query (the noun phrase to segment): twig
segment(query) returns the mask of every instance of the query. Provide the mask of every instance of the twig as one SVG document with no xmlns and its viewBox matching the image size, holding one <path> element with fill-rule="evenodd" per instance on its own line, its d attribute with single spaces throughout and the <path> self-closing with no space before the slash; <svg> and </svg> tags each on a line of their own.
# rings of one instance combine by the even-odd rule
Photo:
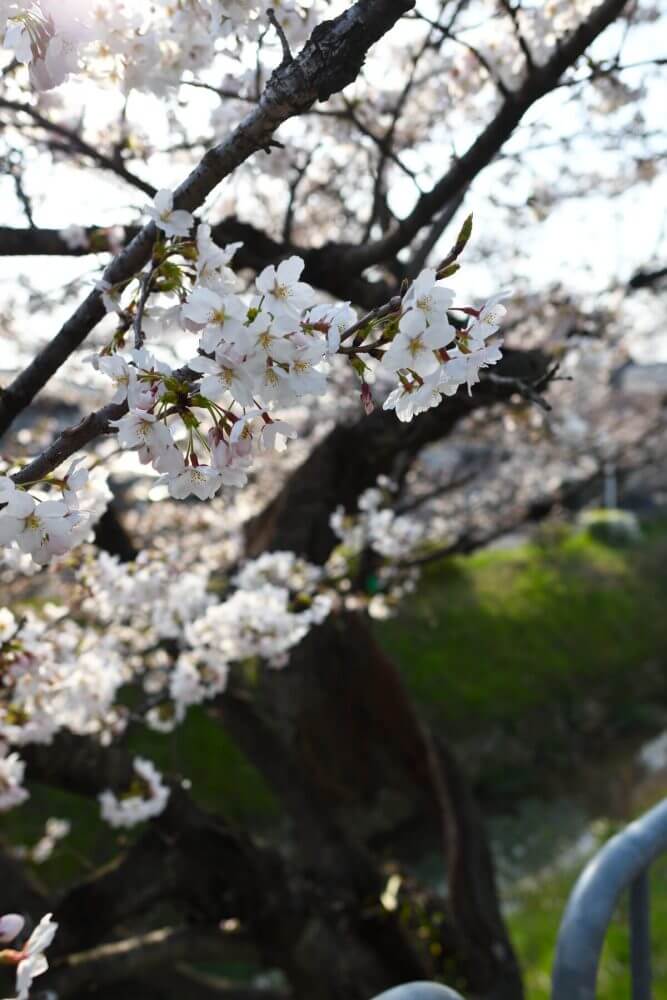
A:
<svg viewBox="0 0 667 1000">
<path fill-rule="evenodd" d="M 0 107 L 30 117 L 36 125 L 45 130 L 66 140 L 71 150 L 77 152 L 90 158 L 101 167 L 114 173 L 125 181 L 151 197 L 155 195 L 156 189 L 150 184 L 130 171 L 124 166 L 84 140 L 79 133 L 57 122 L 51 120 L 31 105 L 0 97 Z"/>
<path fill-rule="evenodd" d="M 280 66 L 283 67 L 290 65 L 294 60 L 289 44 L 288 40 L 284 31 L 277 18 L 273 9 L 270 7 L 267 11 L 267 17 L 277 34 L 282 48 L 283 56 Z"/>
<path fill-rule="evenodd" d="M 500 0 L 502 6 L 512 20 L 514 30 L 517 40 L 525 59 L 528 70 L 531 71 L 534 69 L 534 59 L 525 37 L 521 29 L 517 8 L 513 6 L 512 0 Z"/>
<path fill-rule="evenodd" d="M 141 282 L 140 294 L 136 309 L 134 324 L 134 345 L 135 349 L 140 349 L 143 345 L 145 337 L 142 326 L 146 305 L 149 297 L 154 276 L 161 263 L 153 258 L 149 268 L 142 277 Z"/>
<path fill-rule="evenodd" d="M 571 377 L 567 376 L 557 377 L 560 366 L 557 362 L 537 379 L 531 382 L 521 378 L 504 376 L 491 372 L 486 372 L 483 376 L 484 380 L 492 383 L 510 388 L 514 388 L 517 393 L 529 401 L 534 403 L 546 412 L 551 411 L 552 407 L 539 391 L 554 381 L 571 381 Z"/>
</svg>

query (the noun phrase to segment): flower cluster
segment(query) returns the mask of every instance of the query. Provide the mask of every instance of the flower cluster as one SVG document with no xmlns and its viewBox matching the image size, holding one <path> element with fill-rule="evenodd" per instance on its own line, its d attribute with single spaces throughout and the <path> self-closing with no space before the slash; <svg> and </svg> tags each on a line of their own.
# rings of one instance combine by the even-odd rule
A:
<svg viewBox="0 0 667 1000">
<path fill-rule="evenodd" d="M 490 300 L 481 311 L 466 309 L 474 318 L 472 323 L 457 331 L 449 321 L 446 309 L 452 305 L 453 293 L 438 284 L 436 270 L 426 269 L 416 279 L 404 299 L 404 309 L 398 324 L 398 331 L 382 359 L 383 366 L 398 374 L 399 384 L 385 400 L 384 409 L 394 409 L 399 420 L 406 421 L 439 404 L 444 396 L 453 396 L 461 385 L 467 385 L 469 391 L 479 381 L 481 369 L 501 359 L 500 343 L 487 344 L 487 339 L 497 331 L 506 310 L 501 303 L 511 292 L 501 292 Z"/>
<path fill-rule="evenodd" d="M 357 553 L 368 547 L 386 559 L 402 559 L 411 554 L 418 545 L 424 541 L 425 531 L 423 520 L 407 515 L 397 514 L 391 505 L 397 486 L 385 477 L 380 477 L 376 486 L 365 491 L 359 496 L 357 512 L 353 515 L 346 514 L 342 507 L 337 508 L 330 520 L 331 527 L 349 552 Z"/>
<path fill-rule="evenodd" d="M 347 361 L 361 385 L 361 403 L 368 414 L 375 408 L 373 393 L 391 380 L 383 406 L 407 422 L 465 386 L 469 389 L 479 381 L 481 369 L 501 359 L 500 340 L 494 337 L 506 310 L 501 301 L 510 293 L 501 291 L 481 309 L 454 305 L 454 293 L 443 284 L 438 270 L 424 268 L 396 303 L 360 319 L 349 303 L 317 303 L 314 290 L 301 279 L 304 261 L 295 256 L 265 268 L 256 278 L 254 292 L 242 295 L 230 263 L 241 244 L 220 247 L 212 240 L 210 225 L 198 224 L 194 242 L 188 237 L 196 222 L 188 212 L 175 207 L 172 193 L 161 189 L 148 210 L 158 232 L 148 270 L 114 287 L 103 279 L 99 284 L 107 310 L 119 319 L 110 343 L 90 359 L 94 367 L 113 382 L 112 402 L 128 408 L 125 415 L 111 422 L 121 447 L 134 450 L 142 463 L 152 465 L 172 498 L 209 500 L 223 488 L 245 486 L 255 457 L 266 451 L 282 451 L 298 431 L 275 411 L 328 391 L 333 362 Z M 8 475 L 0 478 L 0 544 L 13 544 L 41 565 L 80 543 L 102 511 L 109 491 L 76 460 L 65 473 L 19 488 Z M 168 328 L 198 337 L 197 346 L 179 369 L 171 367 L 143 346 L 149 331 Z M 470 234 L 470 219 L 459 237 L 457 244 L 461 249 Z M 132 332 L 134 347 L 125 346 Z"/>
<path fill-rule="evenodd" d="M 99 79 L 124 80 L 125 85 L 159 92 L 180 82 L 184 72 L 209 66 L 216 52 L 237 45 L 243 41 L 255 42 L 260 32 L 269 3 L 232 0 L 204 0 L 200 3 L 176 4 L 163 0 L 148 4 L 135 0 L 120 0 L 112 4 L 89 0 L 4 0 L 0 5 L 0 39 L 17 60 L 29 67 L 31 82 L 36 89 L 45 90 L 58 86 L 71 74 L 82 72 Z M 312 0 L 280 0 L 280 16 L 293 38 L 302 37 L 313 24 Z"/>
<path fill-rule="evenodd" d="M 11 852 L 14 857 L 29 859 L 33 864 L 40 865 L 48 861 L 59 843 L 69 835 L 71 828 L 70 820 L 51 817 L 46 822 L 43 834 L 32 847 L 22 846 L 13 846 Z"/>
<path fill-rule="evenodd" d="M 15 748 L 36 743 L 48 744 L 61 729 L 108 743 L 124 731 L 129 715 L 118 692 L 133 683 L 145 697 L 132 709 L 135 716 L 157 731 L 170 731 L 184 719 L 189 707 L 221 694 L 233 666 L 263 662 L 275 668 L 284 664 L 288 652 L 330 613 L 333 600 L 325 573 L 288 552 L 270 553 L 242 564 L 229 583 L 229 591 L 218 604 L 208 589 L 209 569 L 195 561 L 189 569 L 176 557 L 146 553 L 135 563 L 120 563 L 116 557 L 86 549 L 73 584 L 70 615 L 63 606 L 43 603 L 38 610 L 29 606 L 16 613 L 0 607 L 0 812 L 20 805 L 29 795 L 23 785 L 25 766 Z M 115 826 L 130 825 L 162 811 L 169 792 L 149 761 L 135 761 L 136 781 L 124 797 L 107 790 L 100 797 L 103 818 Z M 46 857 L 63 830 L 58 825 L 49 830 L 37 853 Z"/>
<path fill-rule="evenodd" d="M 6 744 L 0 744 L 0 813 L 7 811 L 21 804 L 29 796 L 23 785 L 25 765 L 17 753 L 9 753 Z"/>
<path fill-rule="evenodd" d="M 18 488 L 10 477 L 0 474 L 0 545 L 14 545 L 40 565 L 47 563 L 54 556 L 62 555 L 83 541 L 104 511 L 110 496 L 104 473 L 99 469 L 92 475 L 80 464 L 80 459 L 73 462 L 62 477 L 51 477 L 24 488 Z M 47 498 L 54 493 L 61 498 L 56 500 Z"/>
<path fill-rule="evenodd" d="M 0 964 L 16 967 L 16 1000 L 26 1000 L 33 980 L 48 970 L 48 963 L 44 952 L 51 945 L 58 927 L 50 913 L 44 916 L 21 948 L 0 950 Z M 19 914 L 6 914 L 0 918 L 0 944 L 10 943 L 22 932 L 25 922 Z"/>
<path fill-rule="evenodd" d="M 282 450 L 297 430 L 274 415 L 277 408 L 326 393 L 333 356 L 342 354 L 362 380 L 362 401 L 368 412 L 374 407 L 369 383 L 382 374 L 398 381 L 384 403 L 385 409 L 395 409 L 400 420 L 409 420 L 467 384 L 469 390 L 479 379 L 480 369 L 500 359 L 499 343 L 488 343 L 505 311 L 500 303 L 507 293 L 496 296 L 481 310 L 453 306 L 453 292 L 442 285 L 435 269 L 424 269 L 406 292 L 399 309 L 360 321 L 349 303 L 316 303 L 314 290 L 300 279 L 305 262 L 296 256 L 267 267 L 257 276 L 254 293 L 243 298 L 237 291 L 237 280 L 229 265 L 240 244 L 217 247 L 207 224 L 198 225 L 195 244 L 186 239 L 195 221 L 186 211 L 175 209 L 171 192 L 159 191 L 149 213 L 163 236 L 157 241 L 150 272 L 120 287 L 103 286 L 107 308 L 120 316 L 119 332 L 106 350 L 91 359 L 96 368 L 114 381 L 113 403 L 127 403 L 128 413 L 116 422 L 119 444 L 137 451 L 140 460 L 162 474 L 171 497 L 209 499 L 224 486 L 245 486 L 254 456 L 266 450 Z M 150 324 L 175 325 L 198 336 L 197 352 L 177 371 L 155 358 L 142 344 Z M 146 301 L 151 290 L 178 301 L 170 306 L 150 308 Z M 122 349 L 130 325 L 134 328 L 134 348 Z"/>
<path fill-rule="evenodd" d="M 146 714 L 149 726 L 162 731 L 169 731 L 182 721 L 190 705 L 202 703 L 225 690 L 231 665 L 260 661 L 275 669 L 285 665 L 289 651 L 301 642 L 310 629 L 324 620 L 332 609 L 332 599 L 322 570 L 307 563 L 290 552 L 272 552 L 247 562 L 232 580 L 234 590 L 223 602 L 209 605 L 205 613 L 185 627 L 184 636 L 187 647 L 178 657 L 170 674 L 164 683 L 164 699 Z"/>
<path fill-rule="evenodd" d="M 356 512 L 349 513 L 339 506 L 330 517 L 330 526 L 341 542 L 328 559 L 326 570 L 329 577 L 343 596 L 343 603 L 349 610 L 366 609 L 373 618 L 386 618 L 392 614 L 403 596 L 415 588 L 419 572 L 409 562 L 427 541 L 427 531 L 423 520 L 408 513 L 398 513 L 396 508 L 398 486 L 385 476 L 379 476 L 375 486 L 363 492 L 359 497 Z"/>
<path fill-rule="evenodd" d="M 110 790 L 103 791 L 99 797 L 102 817 L 114 828 L 129 828 L 161 814 L 166 806 L 169 796 L 169 789 L 163 782 L 160 774 L 149 760 L 137 756 L 132 764 L 136 777 L 128 791 L 119 798 Z"/>
<path fill-rule="evenodd" d="M 67 608 L 46 603 L 38 613 L 29 609 L 24 610 L 20 622 L 15 620 L 0 641 L 0 740 L 9 745 L 48 744 L 60 728 L 79 735 L 110 735 L 122 727 L 122 718 L 114 709 L 116 694 L 120 686 L 131 679 L 132 671 L 125 661 L 120 637 L 89 628 L 73 619 Z M 7 795 L 19 795 L 11 792 L 13 785 L 20 783 L 21 773 L 11 755 L 5 761 Z M 0 613 L 5 620 L 15 617 L 6 609 L 1 609 Z"/>
</svg>

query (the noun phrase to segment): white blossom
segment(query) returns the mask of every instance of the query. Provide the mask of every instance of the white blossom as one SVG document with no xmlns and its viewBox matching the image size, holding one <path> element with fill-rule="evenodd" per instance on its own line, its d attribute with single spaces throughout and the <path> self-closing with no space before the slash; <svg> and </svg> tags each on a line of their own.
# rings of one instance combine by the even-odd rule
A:
<svg viewBox="0 0 667 1000">
<path fill-rule="evenodd" d="M 161 459 L 167 459 L 173 448 L 174 442 L 168 427 L 153 414 L 141 409 L 131 409 L 126 415 L 118 420 L 110 421 L 118 430 L 118 440 L 121 445 L 131 448 L 137 448 L 142 463 L 155 462 Z"/>
<path fill-rule="evenodd" d="M 262 307 L 272 313 L 273 317 L 288 316 L 295 320 L 299 318 L 301 312 L 312 303 L 312 290 L 309 285 L 298 280 L 304 268 L 304 261 L 295 255 L 279 264 L 277 268 L 272 265 L 265 268 L 257 278 L 256 285 L 263 298 Z"/>
<path fill-rule="evenodd" d="M 216 494 L 223 482 L 223 478 L 219 470 L 207 465 L 185 465 L 179 472 L 171 473 L 167 477 L 167 481 L 170 495 L 178 500 L 194 495 L 201 500 L 207 500 Z"/>
<path fill-rule="evenodd" d="M 173 193 L 167 189 L 160 189 L 156 194 L 152 205 L 147 206 L 146 212 L 155 222 L 156 226 L 162 230 L 168 238 L 178 236 L 187 237 L 194 223 L 193 215 L 186 211 L 173 208 Z"/>
<path fill-rule="evenodd" d="M 28 792 L 23 786 L 25 764 L 16 753 L 6 753 L 0 743 L 0 812 L 5 812 L 18 806 L 28 798 Z"/>
<path fill-rule="evenodd" d="M 401 316 L 399 330 L 384 355 L 382 361 L 383 366 L 392 371 L 411 370 L 422 376 L 430 375 L 441 364 L 433 351 L 445 347 L 452 339 L 448 328 L 427 326 L 425 316 L 420 310 L 414 309 Z"/>
<path fill-rule="evenodd" d="M 48 913 L 42 918 L 21 951 L 21 957 L 16 969 L 16 987 L 17 993 L 16 1000 L 25 1000 L 28 996 L 33 979 L 46 972 L 48 968 L 48 962 L 44 953 L 53 941 L 58 925 L 52 919 L 52 914 Z"/>
<path fill-rule="evenodd" d="M 126 796 L 119 798 L 110 790 L 103 791 L 99 797 L 102 818 L 113 827 L 131 827 L 161 814 L 165 809 L 169 796 L 169 788 L 163 783 L 161 775 L 150 761 L 137 756 L 132 763 L 140 788 L 135 791 L 131 789 Z"/>
<path fill-rule="evenodd" d="M 21 933 L 25 924 L 25 920 L 21 915 L 15 914 L 6 914 L 0 917 L 0 943 L 6 943 L 10 942 Z"/>
</svg>

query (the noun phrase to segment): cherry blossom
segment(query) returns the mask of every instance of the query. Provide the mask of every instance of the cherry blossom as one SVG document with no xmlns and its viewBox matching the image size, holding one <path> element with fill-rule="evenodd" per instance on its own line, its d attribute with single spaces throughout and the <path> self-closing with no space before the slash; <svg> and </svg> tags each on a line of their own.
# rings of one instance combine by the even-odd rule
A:
<svg viewBox="0 0 667 1000">
<path fill-rule="evenodd" d="M 206 285 L 196 285 L 182 310 L 183 318 L 191 328 L 211 327 L 209 339 L 201 344 L 205 351 L 213 350 L 223 337 L 232 338 L 240 331 L 247 315 L 247 309 L 236 295 L 224 295 Z"/>
<path fill-rule="evenodd" d="M 3 964 L 16 965 L 16 996 L 13 1000 L 26 1000 L 33 980 L 48 970 L 48 962 L 44 953 L 53 941 L 58 925 L 52 919 L 52 913 L 44 916 L 21 949 L 17 951 L 7 950 L 0 952 L 0 960 Z M 19 934 L 23 925 L 23 918 L 10 914 L 0 919 L 0 925 L 5 922 L 7 937 L 10 941 Z"/>
<path fill-rule="evenodd" d="M 454 335 L 454 330 L 448 320 L 447 309 L 452 305 L 454 298 L 453 291 L 443 286 L 437 284 L 437 276 L 435 269 L 423 269 L 408 290 L 403 300 L 403 306 L 405 310 L 413 309 L 423 316 L 430 329 L 442 329 L 442 333 L 447 335 L 450 342 Z M 400 330 L 404 329 L 403 325 L 407 318 L 407 314 L 401 319 Z"/>
<path fill-rule="evenodd" d="M 4 510 L 0 512 L 0 544 L 7 544 L 15 540 L 22 552 L 30 554 L 37 562 L 47 561 L 50 555 L 57 553 L 62 555 L 69 547 L 69 536 L 73 525 L 77 523 L 78 515 L 74 512 L 69 510 L 66 504 L 60 501 L 36 501 L 30 494 L 18 492 L 10 498 Z"/>
<path fill-rule="evenodd" d="M 489 299 L 479 312 L 475 319 L 466 332 L 471 339 L 484 341 L 489 336 L 497 331 L 508 309 L 501 303 L 512 295 L 512 290 L 504 290 Z"/>
<path fill-rule="evenodd" d="M 395 410 L 397 418 L 403 422 L 409 422 L 417 415 L 441 403 L 441 386 L 442 373 L 448 366 L 440 367 L 427 376 L 421 383 L 405 379 L 388 395 L 383 405 L 384 410 Z M 456 381 L 456 388 L 460 385 L 462 381 Z"/>
<path fill-rule="evenodd" d="M 187 237 L 194 223 L 192 215 L 188 211 L 173 209 L 173 193 L 167 189 L 162 189 L 157 192 L 152 205 L 147 206 L 146 212 L 155 222 L 158 227 L 169 237 L 182 236 Z"/>
<path fill-rule="evenodd" d="M 160 774 L 149 760 L 137 756 L 132 764 L 137 779 L 126 795 L 119 798 L 109 789 L 100 794 L 99 799 L 102 817 L 114 828 L 131 827 L 159 815 L 164 811 L 170 794 L 169 789 L 163 782 Z"/>
<path fill-rule="evenodd" d="M 154 414 L 142 409 L 131 409 L 124 417 L 112 422 L 118 429 L 118 441 L 126 447 L 137 448 L 140 459 L 144 464 L 154 461 L 168 460 L 173 448 L 173 441 L 170 431 L 164 423 L 158 420 Z"/>
<path fill-rule="evenodd" d="M 24 1000 L 27 996 L 33 979 L 47 971 L 49 964 L 43 952 L 51 945 L 59 925 L 52 920 L 52 914 L 48 913 L 43 917 L 28 939 L 22 950 L 22 958 L 17 967 L 17 1000 Z"/>
<path fill-rule="evenodd" d="M 413 371 L 422 376 L 430 375 L 440 365 L 435 351 L 446 346 L 452 339 L 449 328 L 427 326 L 425 317 L 421 311 L 415 309 L 404 314 L 401 318 L 398 332 L 382 359 L 383 365 L 391 371 L 397 371 L 403 369 Z"/>
<path fill-rule="evenodd" d="M 219 470 L 206 465 L 187 465 L 179 472 L 172 472 L 167 478 L 168 486 L 170 495 L 177 499 L 183 499 L 193 494 L 201 500 L 208 500 L 217 493 L 223 482 L 223 476 Z"/>
<path fill-rule="evenodd" d="M 6 943 L 10 942 L 20 934 L 25 924 L 25 920 L 21 915 L 15 914 L 6 914 L 0 917 L 0 943 Z"/>
<path fill-rule="evenodd" d="M 28 792 L 23 786 L 23 782 L 25 770 L 25 764 L 16 753 L 6 753 L 6 749 L 0 742 L 0 812 L 8 811 L 19 805 L 28 798 Z"/>
<path fill-rule="evenodd" d="M 94 356 L 94 363 L 96 368 L 105 375 L 109 377 L 115 387 L 115 391 L 110 401 L 114 403 L 121 403 L 127 398 L 128 390 L 131 374 L 131 369 L 126 359 L 120 354 L 113 354 L 115 355 L 100 357 Z"/>
<path fill-rule="evenodd" d="M 312 290 L 306 283 L 299 281 L 304 265 L 303 260 L 296 256 L 292 256 L 276 267 L 272 265 L 264 269 L 257 278 L 256 283 L 258 291 L 263 297 L 262 306 L 276 318 L 282 316 L 298 319 L 302 311 L 310 305 L 312 300 Z"/>
<path fill-rule="evenodd" d="M 227 406 L 236 401 L 242 406 L 253 406 L 252 380 L 242 357 L 234 348 L 223 349 L 220 345 L 215 353 L 215 360 L 205 357 L 194 358 L 189 363 L 189 368 L 205 375 L 200 384 L 200 389 L 203 394 L 216 400 L 225 399 Z"/>
</svg>

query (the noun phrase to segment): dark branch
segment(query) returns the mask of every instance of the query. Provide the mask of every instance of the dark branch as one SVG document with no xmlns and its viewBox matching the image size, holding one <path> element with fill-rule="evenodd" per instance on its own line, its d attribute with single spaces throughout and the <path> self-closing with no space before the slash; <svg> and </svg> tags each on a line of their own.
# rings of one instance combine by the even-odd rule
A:
<svg viewBox="0 0 667 1000">
<path fill-rule="evenodd" d="M 667 283 L 667 267 L 663 267 L 652 271 L 646 270 L 640 270 L 629 280 L 629 288 L 635 290 L 645 288 L 661 287 L 663 283 Z"/>
<path fill-rule="evenodd" d="M 379 474 L 391 474 L 398 457 L 405 452 L 413 454 L 422 447 L 447 435 L 457 423 L 476 410 L 508 399 L 516 390 L 517 380 L 534 384 L 548 369 L 547 360 L 540 351 L 506 351 L 497 371 L 509 380 L 498 385 L 483 380 L 470 397 L 463 391 L 408 423 L 400 423 L 393 414 L 380 409 L 351 426 L 338 425 L 320 442 L 278 495 L 260 515 L 248 524 L 247 536 L 247 554 L 254 556 L 269 548 L 274 550 L 289 549 L 315 562 L 325 562 L 336 541 L 328 520 L 338 505 L 354 511 L 359 493 L 375 484 Z"/>
<path fill-rule="evenodd" d="M 571 35 L 557 46 L 551 58 L 543 65 L 532 70 L 521 87 L 506 98 L 498 113 L 470 147 L 450 168 L 430 191 L 421 196 L 412 212 L 385 238 L 350 251 L 340 260 L 340 265 L 349 271 L 357 272 L 374 264 L 391 259 L 414 238 L 422 227 L 429 224 L 434 215 L 461 193 L 498 153 L 530 107 L 556 87 L 562 75 L 580 57 L 595 38 L 619 16 L 628 0 L 604 0 Z"/>
<path fill-rule="evenodd" d="M 71 150 L 87 157 L 104 169 L 113 173 L 128 183 L 142 191 L 150 197 L 154 196 L 156 189 L 149 183 L 127 169 L 122 162 L 107 155 L 84 140 L 77 132 L 47 118 L 36 108 L 30 105 L 0 97 L 0 107 L 27 116 L 38 126 L 47 132 L 64 139 Z"/>
<path fill-rule="evenodd" d="M 341 274 L 339 269 L 330 265 L 334 255 L 342 248 L 338 245 L 315 248 L 303 247 L 289 240 L 279 241 L 251 224 L 241 221 L 237 216 L 228 216 L 212 227 L 212 237 L 220 246 L 237 241 L 244 243 L 234 257 L 233 265 L 236 270 L 251 269 L 256 272 L 291 255 L 301 256 L 305 262 L 303 279 L 313 286 L 344 300 L 350 300 L 365 309 L 371 309 L 379 305 L 392 295 L 395 289 L 386 282 Z M 45 228 L 17 228 L 0 226 L 0 256 L 82 256 L 95 253 L 107 253 L 112 249 L 113 233 L 109 227 L 91 226 L 85 228 L 86 246 L 73 246 L 66 240 L 62 230 Z M 138 234 L 140 228 L 128 225 L 125 229 L 126 239 L 131 240 Z"/>
</svg>

